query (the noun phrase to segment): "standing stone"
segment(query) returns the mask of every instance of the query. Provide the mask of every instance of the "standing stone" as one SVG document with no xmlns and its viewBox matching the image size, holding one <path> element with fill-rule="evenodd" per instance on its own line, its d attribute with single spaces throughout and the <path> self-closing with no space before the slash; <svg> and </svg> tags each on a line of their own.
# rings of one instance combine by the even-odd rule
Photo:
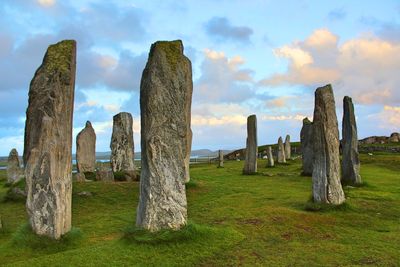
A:
<svg viewBox="0 0 400 267">
<path fill-rule="evenodd" d="M 274 160 L 272 151 L 272 147 L 270 146 L 268 146 L 267 151 L 268 162 L 267 167 L 274 167 Z"/>
<path fill-rule="evenodd" d="M 219 150 L 218 153 L 219 165 L 217 166 L 221 168 L 224 167 L 224 155 L 222 150 Z"/>
<path fill-rule="evenodd" d="M 17 150 L 14 148 L 10 151 L 7 164 L 7 182 L 11 184 L 18 182 L 21 178 L 21 172 L 20 163 Z"/>
<path fill-rule="evenodd" d="M 77 182 L 86 182 L 86 178 L 84 173 L 78 173 L 80 172 L 76 173 L 75 177 Z"/>
<path fill-rule="evenodd" d="M 303 172 L 302 170 L 302 175 L 308 176 L 312 176 L 313 168 L 313 153 L 314 155 L 313 148 L 313 125 L 311 121 L 307 118 L 303 119 L 303 124 L 300 135 L 301 145 L 302 159 L 303 167 L 302 165 Z"/>
<path fill-rule="evenodd" d="M 49 46 L 42 64 L 37 70 L 30 84 L 29 97 L 29 103 L 26 113 L 24 156 L 25 173 L 28 192 L 26 205 L 32 230 L 39 235 L 44 235 L 57 240 L 71 229 L 72 167 L 72 126 L 76 63 L 76 42 L 72 40 L 66 40 Z"/>
<path fill-rule="evenodd" d="M 96 140 L 96 135 L 94 130 L 90 122 L 91 121 L 87 121 L 84 129 L 77 135 L 76 142 L 76 147 L 77 151 L 76 152 L 77 168 L 79 173 L 91 172 L 95 172 L 96 164 L 96 156 L 95 152 Z"/>
<path fill-rule="evenodd" d="M 360 164 L 358 148 L 358 141 L 357 128 L 354 110 L 354 106 L 351 97 L 345 96 L 343 100 L 343 107 L 344 109 L 342 125 L 342 139 L 343 137 L 342 146 L 343 155 L 342 158 L 342 180 L 347 184 L 353 185 L 362 183 L 361 177 L 359 173 L 360 171 Z"/>
<path fill-rule="evenodd" d="M 128 181 L 136 180 L 135 168 L 134 163 L 134 150 L 133 127 L 132 128 L 133 123 L 132 114 L 125 112 L 121 112 L 113 117 L 113 129 L 110 147 L 111 149 L 111 166 L 113 172 L 123 172 Z"/>
<path fill-rule="evenodd" d="M 313 141 L 314 159 L 312 179 L 313 183 L 313 199 L 315 202 L 319 202 L 337 205 L 342 203 L 346 200 L 341 186 L 339 144 L 339 136 L 338 125 L 335 107 L 335 102 L 333 92 L 331 85 L 327 85 L 316 90 L 315 95 L 315 103 L 313 129 Z"/>
<path fill-rule="evenodd" d="M 150 51 L 148 61 L 142 76 L 140 94 L 141 120 L 141 163 L 140 194 L 136 224 L 140 227 L 153 232 L 163 229 L 179 229 L 187 224 L 187 206 L 185 182 L 188 178 L 188 171 L 192 133 L 190 128 L 191 106 L 193 87 L 191 62 L 183 53 L 184 48 L 181 40 L 175 41 L 160 41 L 153 44 Z"/>
<path fill-rule="evenodd" d="M 287 135 L 285 141 L 284 145 L 285 155 L 285 159 L 287 160 L 291 159 L 291 150 L 290 135 Z"/>
<path fill-rule="evenodd" d="M 277 159 L 278 163 L 286 163 L 285 147 L 284 146 L 282 137 L 279 137 L 278 142 L 277 155 Z"/>
<path fill-rule="evenodd" d="M 257 173 L 257 158 L 258 154 L 257 133 L 257 120 L 256 115 L 250 115 L 247 119 L 247 137 L 246 144 L 245 159 L 245 163 L 243 171 L 244 174 L 253 174 Z"/>
<path fill-rule="evenodd" d="M 111 169 L 105 164 L 99 163 L 98 166 L 96 173 L 96 179 L 97 181 L 110 182 L 114 182 L 114 175 Z"/>
</svg>

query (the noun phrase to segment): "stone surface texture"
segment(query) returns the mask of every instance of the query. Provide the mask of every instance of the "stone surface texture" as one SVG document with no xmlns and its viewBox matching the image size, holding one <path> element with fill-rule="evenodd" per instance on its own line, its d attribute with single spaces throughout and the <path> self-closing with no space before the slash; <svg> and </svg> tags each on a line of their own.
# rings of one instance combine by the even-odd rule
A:
<svg viewBox="0 0 400 267">
<path fill-rule="evenodd" d="M 7 166 L 7 182 L 11 184 L 14 183 L 18 182 L 23 176 L 21 172 L 21 170 L 19 158 L 17 150 L 14 147 L 10 152 L 8 157 Z"/>
<path fill-rule="evenodd" d="M 343 105 L 344 113 L 343 111 L 342 132 L 342 180 L 347 184 L 353 185 L 362 183 L 360 172 L 360 164 L 358 148 L 358 140 L 357 127 L 353 103 L 351 97 L 345 96 L 343 100 Z"/>
<path fill-rule="evenodd" d="M 301 147 L 302 157 L 302 166 L 303 172 L 302 170 L 302 175 L 308 176 L 312 176 L 313 168 L 314 153 L 313 148 L 313 125 L 311 121 L 307 118 L 303 119 L 303 125 L 300 134 Z"/>
<path fill-rule="evenodd" d="M 268 158 L 267 167 L 274 167 L 275 163 L 274 164 L 274 159 L 272 151 L 272 147 L 270 146 L 268 146 L 267 149 L 267 156 Z"/>
<path fill-rule="evenodd" d="M 25 173 L 28 192 L 26 205 L 30 224 L 34 233 L 44 235 L 56 240 L 71 229 L 72 167 L 72 126 L 76 63 L 76 42 L 72 40 L 66 40 L 48 47 L 42 64 L 37 70 L 30 84 L 28 107 L 26 113 L 24 156 Z"/>
<path fill-rule="evenodd" d="M 96 178 L 97 181 L 110 182 L 114 182 L 114 174 L 113 172 L 107 164 L 102 163 L 98 163 L 97 165 Z"/>
<path fill-rule="evenodd" d="M 84 173 L 80 173 L 78 172 L 75 177 L 77 182 L 85 182 L 86 180 L 85 174 Z"/>
<path fill-rule="evenodd" d="M 252 174 L 257 173 L 257 161 L 258 151 L 257 130 L 257 120 L 256 115 L 250 115 L 247 119 L 247 135 L 246 144 L 245 159 L 245 163 L 243 171 L 244 174 Z"/>
<path fill-rule="evenodd" d="M 287 135 L 285 139 L 284 147 L 285 151 L 285 159 L 287 160 L 291 159 L 291 150 L 290 135 Z"/>
<path fill-rule="evenodd" d="M 222 150 L 219 150 L 218 153 L 218 161 L 219 165 L 217 166 L 222 167 L 224 166 L 224 154 Z"/>
<path fill-rule="evenodd" d="M 141 125 L 141 162 L 140 193 L 136 224 L 140 227 L 153 232 L 163 229 L 179 229 L 187 224 L 187 205 L 185 183 L 189 179 L 188 175 L 192 134 L 190 124 L 193 87 L 191 62 L 183 53 L 184 48 L 181 40 L 175 41 L 161 41 L 154 43 L 151 47 L 147 64 L 143 72 L 140 91 Z"/>
<path fill-rule="evenodd" d="M 111 151 L 111 167 L 113 172 L 135 172 L 134 159 L 134 147 L 133 130 L 132 126 L 133 122 L 132 115 L 126 112 L 121 112 L 113 117 L 113 128 L 111 141 L 110 145 Z"/>
<path fill-rule="evenodd" d="M 282 137 L 279 137 L 278 141 L 277 156 L 277 162 L 280 163 L 286 163 L 285 147 L 284 146 Z"/>
<path fill-rule="evenodd" d="M 314 158 L 312 179 L 313 183 L 313 200 L 316 202 L 338 205 L 343 203 L 345 199 L 344 193 L 341 184 L 340 155 L 339 154 L 339 136 L 338 125 L 335 107 L 335 102 L 332 87 L 328 85 L 323 87 L 318 88 L 315 93 L 315 102 L 313 128 L 313 144 Z"/>
<path fill-rule="evenodd" d="M 95 149 L 96 145 L 96 135 L 90 121 L 87 121 L 85 127 L 82 131 L 78 133 L 76 140 L 76 154 L 77 166 L 78 172 L 82 173 L 89 172 L 94 172 L 96 167 L 96 153 Z"/>
<path fill-rule="evenodd" d="M 389 138 L 389 142 L 392 143 L 396 143 L 400 142 L 400 134 L 398 133 L 392 133 L 390 137 Z"/>
</svg>

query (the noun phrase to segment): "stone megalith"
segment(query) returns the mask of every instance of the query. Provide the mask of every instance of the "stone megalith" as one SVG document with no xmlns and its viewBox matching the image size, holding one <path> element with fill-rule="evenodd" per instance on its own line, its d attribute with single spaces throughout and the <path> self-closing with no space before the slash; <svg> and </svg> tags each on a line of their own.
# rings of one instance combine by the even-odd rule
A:
<svg viewBox="0 0 400 267">
<path fill-rule="evenodd" d="M 313 168 L 313 131 L 312 127 L 313 125 L 311 121 L 307 118 L 306 118 L 304 119 L 303 120 L 303 125 L 300 134 L 301 147 L 302 157 L 302 175 L 308 176 L 312 176 Z"/>
<path fill-rule="evenodd" d="M 362 182 L 360 174 L 360 164 L 358 148 L 358 138 L 356 121 L 355 116 L 354 107 L 351 97 L 345 96 L 343 100 L 343 107 L 344 109 L 342 125 L 342 154 L 342 180 L 344 183 L 353 185 L 356 184 L 361 184 Z"/>
<path fill-rule="evenodd" d="M 14 147 L 10 152 L 8 157 L 7 166 L 7 182 L 11 184 L 14 183 L 18 182 L 21 178 L 21 171 L 19 158 L 17 150 Z"/>
<path fill-rule="evenodd" d="M 217 166 L 221 168 L 224 167 L 224 154 L 222 150 L 219 150 L 218 153 L 218 163 L 220 164 Z"/>
<path fill-rule="evenodd" d="M 136 225 L 153 232 L 163 229 L 179 229 L 187 224 L 187 205 L 185 183 L 188 173 L 192 132 L 190 127 L 192 94 L 193 92 L 192 69 L 190 60 L 183 54 L 184 48 L 180 40 L 174 41 L 159 41 L 152 44 L 147 63 L 142 75 L 140 91 L 141 123 L 141 158 L 140 196 L 137 214 Z"/>
<path fill-rule="evenodd" d="M 76 63 L 76 42 L 72 40 L 66 40 L 53 45 L 48 48 L 41 65 L 37 70 L 30 84 L 29 97 L 29 102 L 26 114 L 24 153 L 25 174 L 28 192 L 26 205 L 30 224 L 34 232 L 39 235 L 44 235 L 57 240 L 71 229 L 72 167 L 72 126 Z"/>
<path fill-rule="evenodd" d="M 337 205 L 343 203 L 345 199 L 344 193 L 341 185 L 339 145 L 339 137 L 338 124 L 335 107 L 335 102 L 333 92 L 331 85 L 326 85 L 326 86 L 318 88 L 315 93 L 315 103 L 313 129 L 313 144 L 314 158 L 312 179 L 313 183 L 313 201 L 318 202 Z"/>
<path fill-rule="evenodd" d="M 123 172 L 129 181 L 136 179 L 134 160 L 134 150 L 133 127 L 132 128 L 133 123 L 132 114 L 125 112 L 121 112 L 113 117 L 113 128 L 111 141 L 110 145 L 111 151 L 111 166 L 113 172 Z"/>
<path fill-rule="evenodd" d="M 284 147 L 285 153 L 285 159 L 287 160 L 291 159 L 291 150 L 290 135 L 287 135 L 285 139 Z"/>
<path fill-rule="evenodd" d="M 79 173 L 91 172 L 95 172 L 96 166 L 96 154 L 95 150 L 96 142 L 96 135 L 90 121 L 87 121 L 84 129 L 77 135 L 76 142 L 76 154 L 77 168 Z"/>
<path fill-rule="evenodd" d="M 284 146 L 282 137 L 279 137 L 278 141 L 277 154 L 277 159 L 278 163 L 286 163 L 285 147 Z"/>
<path fill-rule="evenodd" d="M 272 151 L 272 147 L 270 146 L 267 147 L 267 152 L 268 162 L 267 167 L 274 167 L 274 160 Z"/>
<path fill-rule="evenodd" d="M 107 164 L 99 163 L 97 168 L 96 175 L 96 179 L 97 181 L 110 182 L 114 182 L 114 175 L 112 171 L 109 167 L 109 165 L 107 168 Z"/>
<path fill-rule="evenodd" d="M 258 153 L 257 132 L 257 120 L 256 115 L 250 115 L 247 119 L 247 135 L 246 144 L 245 159 L 245 163 L 243 171 L 244 174 L 253 174 L 257 173 L 257 159 Z"/>
</svg>

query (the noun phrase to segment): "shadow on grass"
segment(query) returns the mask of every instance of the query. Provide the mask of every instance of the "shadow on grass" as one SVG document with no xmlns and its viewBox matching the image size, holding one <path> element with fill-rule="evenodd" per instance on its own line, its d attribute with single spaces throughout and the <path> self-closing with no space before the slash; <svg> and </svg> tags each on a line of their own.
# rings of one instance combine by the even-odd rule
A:
<svg viewBox="0 0 400 267">
<path fill-rule="evenodd" d="M 345 202 L 339 205 L 334 205 L 325 203 L 315 202 L 314 202 L 312 198 L 304 205 L 304 210 L 311 212 L 333 212 L 338 211 L 342 212 L 351 211 L 355 209 L 347 202 Z"/>
<path fill-rule="evenodd" d="M 190 189 L 198 187 L 198 183 L 192 180 L 191 180 L 185 184 L 186 188 L 186 189 Z"/>
<path fill-rule="evenodd" d="M 12 245 L 18 247 L 25 247 L 29 248 L 33 250 L 42 250 L 50 253 L 54 253 L 78 247 L 82 243 L 83 235 L 81 230 L 77 228 L 72 228 L 67 234 L 63 235 L 60 239 L 56 240 L 50 238 L 46 236 L 41 236 L 37 235 L 33 232 L 29 223 L 21 225 L 13 235 L 12 238 Z"/>
<path fill-rule="evenodd" d="M 212 227 L 201 225 L 195 224 L 190 222 L 189 224 L 179 230 L 161 230 L 157 232 L 153 232 L 133 226 L 127 228 L 123 237 L 123 240 L 129 243 L 149 244 L 154 245 L 165 243 L 180 243 L 185 242 L 194 241 L 212 236 L 215 231 Z"/>
</svg>

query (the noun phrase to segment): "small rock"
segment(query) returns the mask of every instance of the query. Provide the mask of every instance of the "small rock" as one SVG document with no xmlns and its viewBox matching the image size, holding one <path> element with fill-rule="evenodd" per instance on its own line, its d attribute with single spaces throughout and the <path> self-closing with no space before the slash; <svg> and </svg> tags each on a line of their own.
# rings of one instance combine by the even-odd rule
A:
<svg viewBox="0 0 400 267">
<path fill-rule="evenodd" d="M 81 191 L 83 192 L 79 192 L 78 195 L 84 197 L 91 197 L 94 195 L 90 192 L 86 191 Z"/>
<path fill-rule="evenodd" d="M 79 171 L 76 175 L 76 181 L 79 182 L 84 182 L 86 181 L 85 176 L 85 174 L 83 173 L 79 173 Z"/>
</svg>

